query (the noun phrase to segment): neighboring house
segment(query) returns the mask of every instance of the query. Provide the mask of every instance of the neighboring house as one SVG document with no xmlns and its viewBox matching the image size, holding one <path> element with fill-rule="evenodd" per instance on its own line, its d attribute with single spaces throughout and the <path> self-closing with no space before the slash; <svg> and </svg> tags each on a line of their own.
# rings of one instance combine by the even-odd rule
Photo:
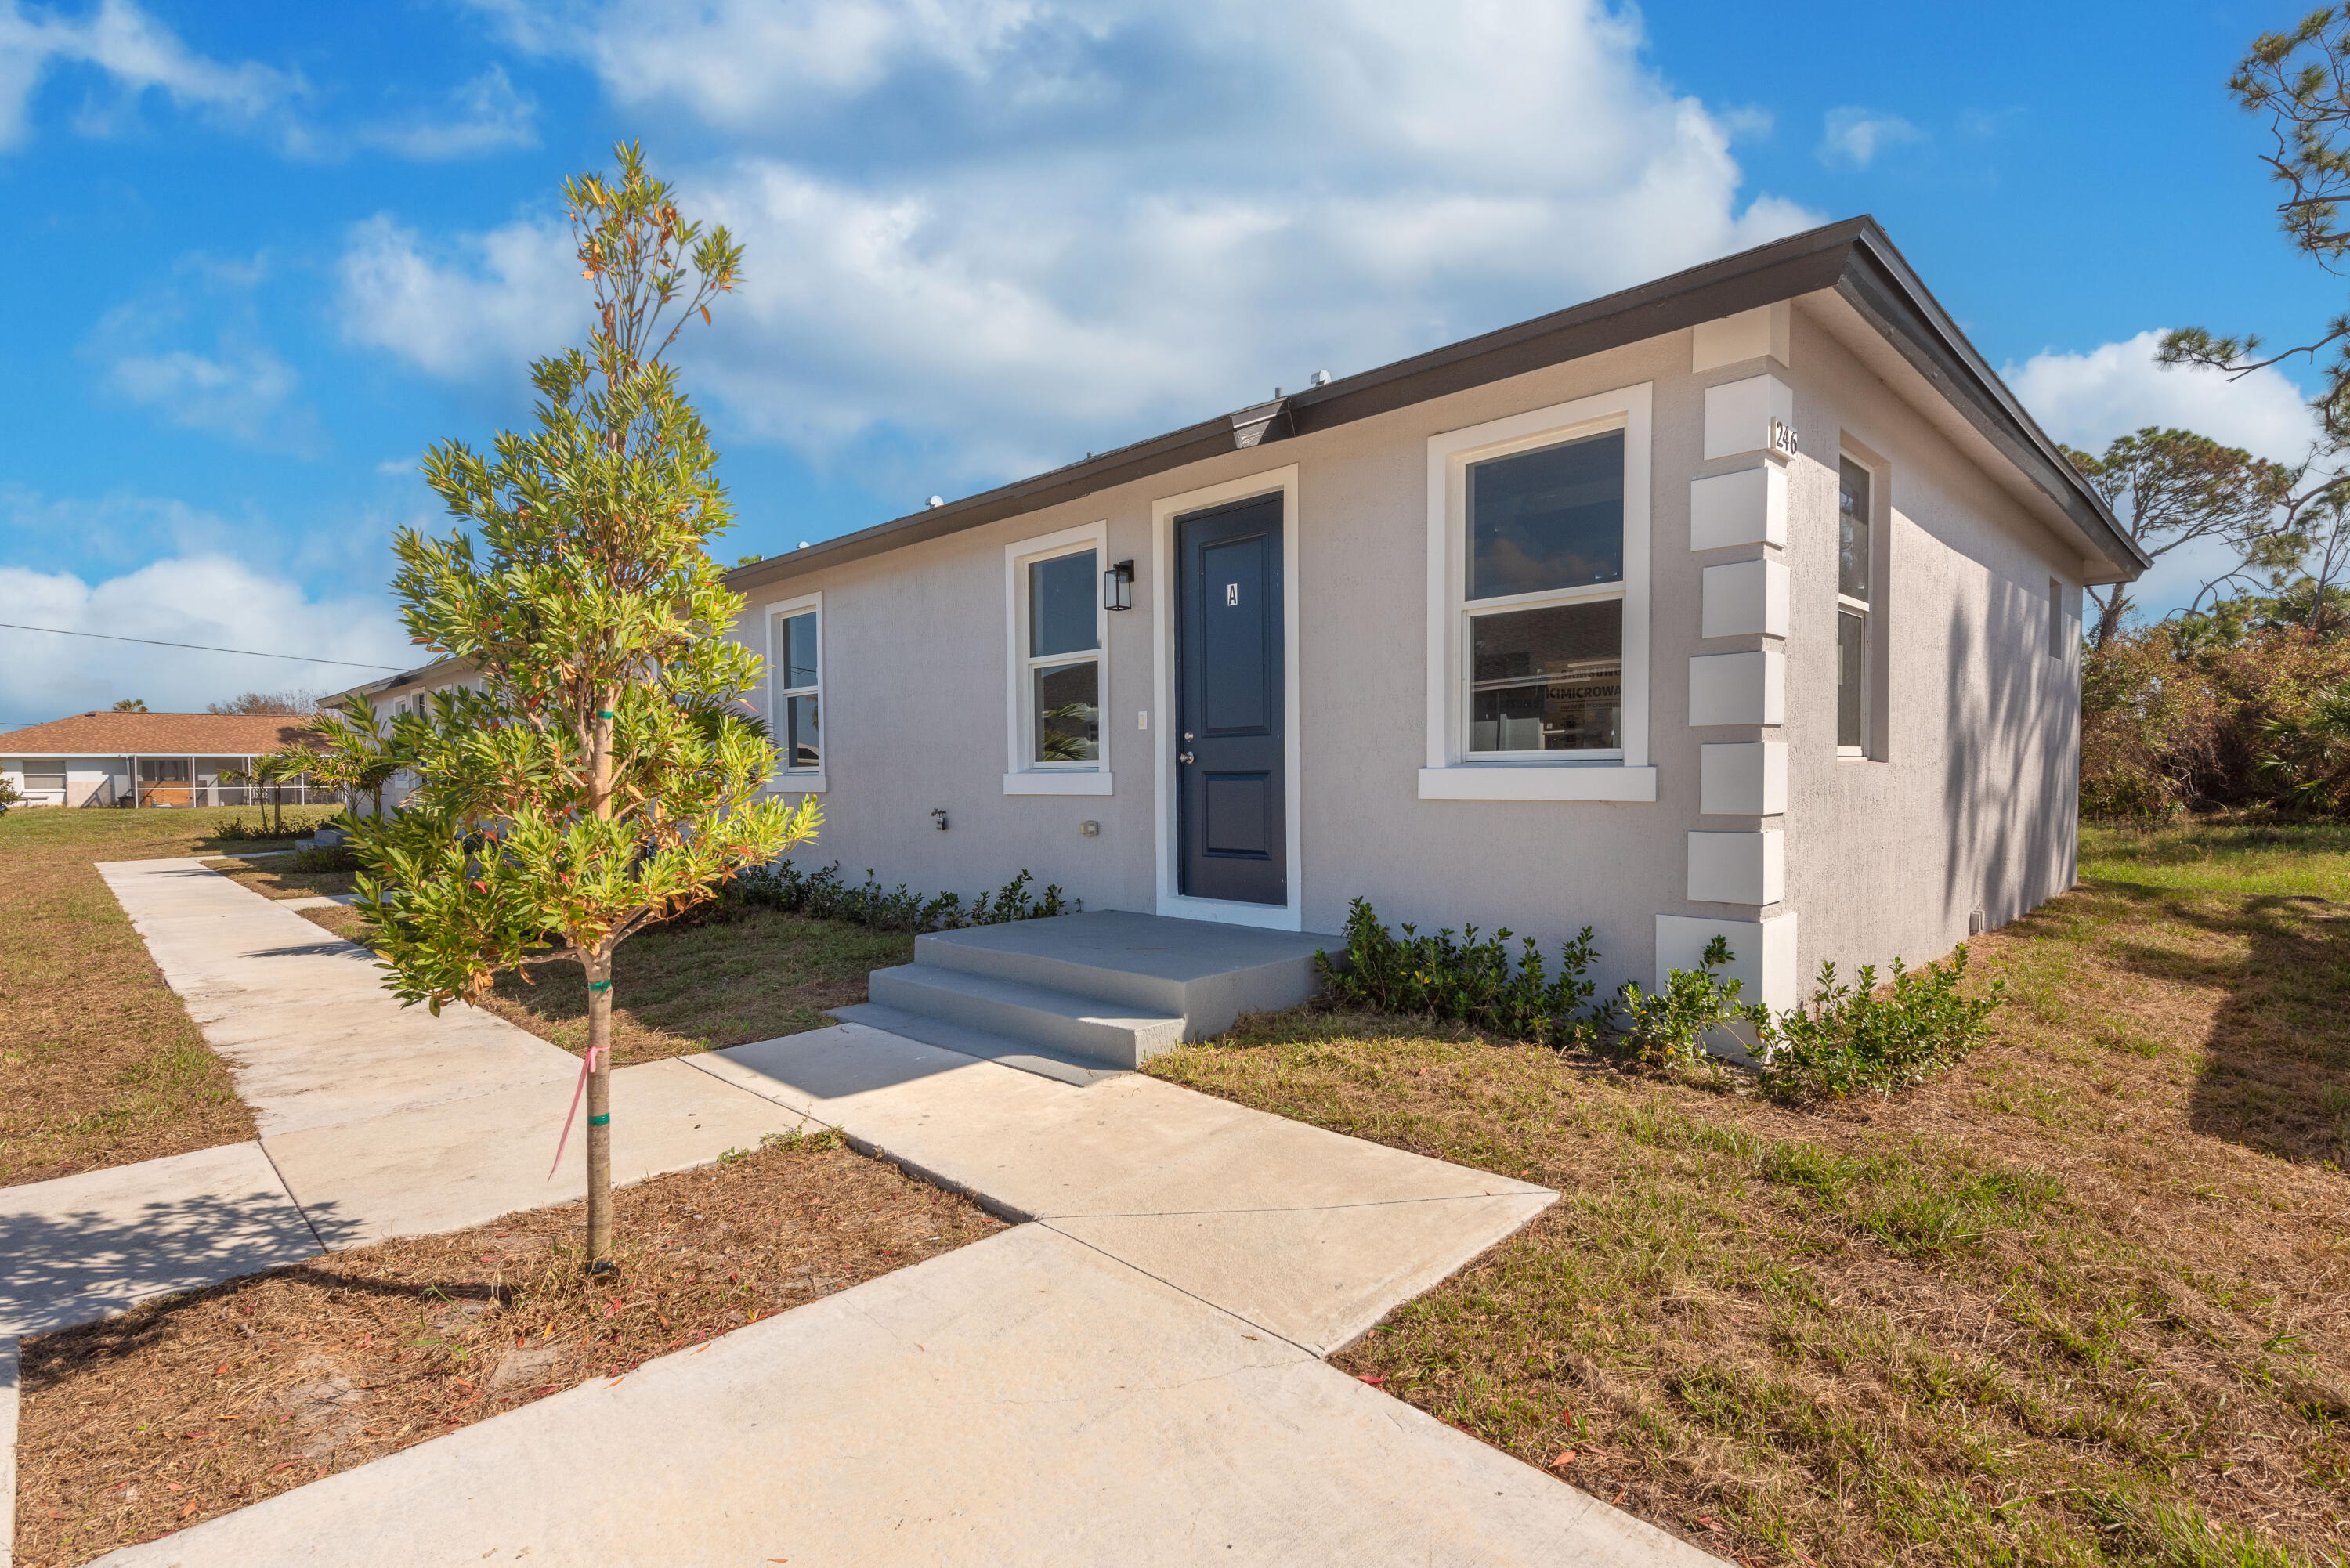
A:
<svg viewBox="0 0 2350 1568">
<path fill-rule="evenodd" d="M 749 605 L 736 634 L 769 660 L 779 792 L 820 795 L 827 820 L 809 857 L 922 889 L 982 890 L 1024 867 L 1096 908 L 1334 932 L 1358 895 L 1388 919 L 1563 938 L 1595 926 L 1607 984 L 1693 964 L 1711 935 L 1727 937 L 1749 997 L 1788 1007 L 1817 965 L 1928 960 L 2067 888 L 2074 874 L 2081 588 L 2136 578 L 2147 562 L 1869 219 L 1819 229 L 1536 320 L 1291 395 L 728 574 Z"/>
<path fill-rule="evenodd" d="M 269 796 L 242 781 L 258 757 L 308 740 L 306 721 L 284 716 L 119 711 L 94 711 L 0 734 L 0 774 L 24 793 L 26 805 L 160 807 L 248 805 Z M 338 795 L 299 780 L 283 788 L 284 804 L 339 800 Z"/>
</svg>

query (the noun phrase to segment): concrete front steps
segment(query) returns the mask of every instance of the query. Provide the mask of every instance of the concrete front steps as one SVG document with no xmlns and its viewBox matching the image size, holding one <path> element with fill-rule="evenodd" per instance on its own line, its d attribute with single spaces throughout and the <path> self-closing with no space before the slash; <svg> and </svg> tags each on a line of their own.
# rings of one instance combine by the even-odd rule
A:
<svg viewBox="0 0 2350 1568">
<path fill-rule="evenodd" d="M 1294 1006 L 1316 992 L 1315 950 L 1343 949 L 1342 939 L 1116 911 L 1097 911 L 928 934 L 917 938 L 914 963 L 872 971 L 868 1003 L 834 1011 L 836 1017 L 1081 1085 L 1127 1071 L 1178 1044 L 1222 1033 L 1242 1012 Z"/>
</svg>

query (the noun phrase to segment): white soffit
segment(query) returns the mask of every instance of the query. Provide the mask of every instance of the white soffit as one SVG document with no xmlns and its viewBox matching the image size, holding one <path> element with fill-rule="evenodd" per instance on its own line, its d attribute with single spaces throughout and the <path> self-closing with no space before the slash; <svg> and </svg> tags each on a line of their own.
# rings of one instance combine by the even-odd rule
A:
<svg viewBox="0 0 2350 1568">
<path fill-rule="evenodd" d="M 1915 411 L 2080 558 L 2085 582 L 2102 585 L 2120 580 L 2104 563 L 2103 555 L 2065 513 L 2012 462 L 1839 294 L 1830 289 L 1798 296 L 1795 305 Z M 1814 448 L 1813 456 L 1826 449 Z"/>
</svg>

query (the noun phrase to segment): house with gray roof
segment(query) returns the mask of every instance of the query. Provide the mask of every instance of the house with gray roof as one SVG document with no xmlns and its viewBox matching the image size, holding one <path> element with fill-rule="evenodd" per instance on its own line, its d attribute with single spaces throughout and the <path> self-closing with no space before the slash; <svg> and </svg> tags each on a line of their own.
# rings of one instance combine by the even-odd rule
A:
<svg viewBox="0 0 2350 1568">
<path fill-rule="evenodd" d="M 733 570 L 748 605 L 733 633 L 769 660 L 764 711 L 784 756 L 773 789 L 823 801 L 816 859 L 925 890 L 988 888 L 1024 867 L 1098 910 L 1128 911 L 1242 931 L 1334 932 L 1360 897 L 1391 922 L 1512 929 L 1545 945 L 1595 927 L 1606 982 L 1657 980 L 1724 936 L 1749 998 L 1792 1006 L 1820 963 L 1923 962 L 2039 905 L 2074 881 L 2082 588 L 2136 578 L 2148 562 L 1871 219 L 1827 226 L 1379 369 L 1312 384 L 1080 462 Z"/>
</svg>

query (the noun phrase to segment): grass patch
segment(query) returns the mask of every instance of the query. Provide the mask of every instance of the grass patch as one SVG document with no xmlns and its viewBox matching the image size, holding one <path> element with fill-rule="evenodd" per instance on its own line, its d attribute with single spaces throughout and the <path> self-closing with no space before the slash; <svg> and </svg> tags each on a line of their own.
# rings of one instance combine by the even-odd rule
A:
<svg viewBox="0 0 2350 1568">
<path fill-rule="evenodd" d="M 0 816 L 0 898 L 5 898 L 5 925 L 0 925 L 0 1185 L 16 1184 L 217 1146 L 254 1137 L 251 1116 L 235 1095 L 225 1063 L 210 1051 L 97 871 L 96 863 L 219 853 L 218 829 L 229 822 L 251 823 L 250 810 L 16 810 Z M 289 811 L 289 825 L 329 813 Z"/>
<path fill-rule="evenodd" d="M 827 1026 L 830 1010 L 864 1002 L 868 971 L 910 961 L 914 937 L 849 923 L 757 909 L 734 909 L 704 919 L 646 931 L 621 944 L 614 962 L 614 1061 L 622 1065 L 736 1045 Z M 501 978 L 480 1002 L 485 1009 L 567 1050 L 584 1052 L 587 1043 L 587 990 L 577 965 L 557 965 Z M 364 946 L 371 927 L 355 908 L 302 910 L 315 923 Z"/>
<path fill-rule="evenodd" d="M 292 869 L 273 859 L 228 857 L 205 859 L 202 864 L 254 891 L 274 899 L 282 899 L 356 893 L 356 873 L 349 871 L 307 872 Z"/>
<path fill-rule="evenodd" d="M 2350 1560 L 2342 1499 L 2350 1493 L 2350 1122 L 2349 909 L 2350 830 L 2219 827 L 2086 836 L 2084 888 L 1974 945 L 1970 988 L 2007 981 L 1985 1045 L 1925 1086 L 1814 1111 L 1771 1102 L 1730 1071 L 1646 1075 L 1555 1050 L 1373 1015 L 1305 1012 L 1248 1021 L 1231 1039 L 1153 1059 L 1157 1075 L 1341 1131 L 1553 1186 L 1565 1196 L 1538 1221 L 1389 1320 L 1337 1362 L 1437 1416 L 1717 1552 L 1757 1563 L 2322 1563 Z"/>
<path fill-rule="evenodd" d="M 457 1234 L 383 1242 L 139 1308 L 125 1316 L 26 1342 L 16 1561 L 26 1568 L 68 1564 L 232 1511 L 598 1376 L 621 1376 L 646 1361 L 980 1239 L 1003 1226 L 972 1203 L 849 1150 L 831 1134 L 780 1141 L 701 1169 L 660 1177 L 617 1191 L 618 1272 L 583 1278 L 580 1205 L 529 1211 Z"/>
</svg>

